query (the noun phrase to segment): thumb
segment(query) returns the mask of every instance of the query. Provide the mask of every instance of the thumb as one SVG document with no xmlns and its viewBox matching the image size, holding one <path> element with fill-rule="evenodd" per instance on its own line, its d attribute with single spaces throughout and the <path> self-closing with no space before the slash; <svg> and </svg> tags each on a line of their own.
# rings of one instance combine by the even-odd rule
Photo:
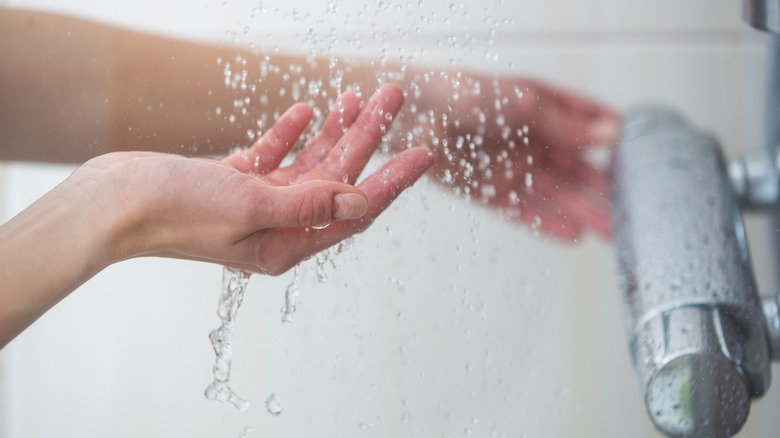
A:
<svg viewBox="0 0 780 438">
<path fill-rule="evenodd" d="M 323 226 L 338 220 L 355 219 L 364 215 L 368 208 L 368 201 L 366 195 L 358 189 L 351 185 L 330 181 L 314 180 L 299 184 L 274 188 L 266 199 L 266 205 L 270 208 L 265 211 L 268 217 L 258 218 L 268 226 L 296 227 Z"/>
</svg>

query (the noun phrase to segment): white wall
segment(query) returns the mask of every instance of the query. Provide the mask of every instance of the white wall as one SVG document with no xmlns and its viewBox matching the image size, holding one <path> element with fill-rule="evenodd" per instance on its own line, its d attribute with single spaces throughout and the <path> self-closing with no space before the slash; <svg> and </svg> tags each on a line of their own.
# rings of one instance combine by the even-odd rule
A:
<svg viewBox="0 0 780 438">
<path fill-rule="evenodd" d="M 215 314 L 221 276 L 219 266 L 160 259 L 133 260 L 109 268 L 73 294 L 0 352 L 0 437 L 101 436 L 294 436 L 657 437 L 647 418 L 628 354 L 610 245 L 590 236 L 574 247 L 551 243 L 422 183 L 407 193 L 327 268 L 328 283 L 317 282 L 312 261 L 301 268 L 299 309 L 292 324 L 282 325 L 279 311 L 291 274 L 276 278 L 253 277 L 236 328 L 233 388 L 252 403 L 247 413 L 203 399 L 213 357 L 206 334 L 219 323 Z M 336 28 L 336 49 L 376 58 L 383 46 L 393 55 L 415 53 L 427 61 L 447 62 L 453 56 L 472 68 L 528 73 L 592 95 L 622 110 L 652 100 L 678 107 L 693 123 L 718 133 L 730 155 L 761 147 L 761 104 L 764 79 L 764 38 L 741 23 L 737 0 L 628 2 L 613 0 L 522 1 L 472 0 L 446 2 L 383 0 L 384 10 L 373 2 L 345 1 L 118 1 L 6 0 L 7 5 L 39 7 L 170 35 L 207 41 L 232 41 L 278 46 L 300 45 L 310 27 L 321 36 Z M 6 163 L 0 173 L 0 198 L 6 219 L 68 175 L 69 167 Z M 742 437 L 766 437 L 779 429 L 780 389 L 775 385 L 765 399 L 755 403 Z M 772 271 L 760 221 L 750 221 L 752 241 L 762 285 Z M 454 52 L 437 41 L 468 32 L 476 42 Z M 284 409 L 280 417 L 267 414 L 262 402 L 276 392 Z M 364 44 L 361 50 L 347 43 L 353 31 Z M 401 41 L 398 29 L 410 34 Z M 497 32 L 488 47 L 491 28 Z"/>
</svg>

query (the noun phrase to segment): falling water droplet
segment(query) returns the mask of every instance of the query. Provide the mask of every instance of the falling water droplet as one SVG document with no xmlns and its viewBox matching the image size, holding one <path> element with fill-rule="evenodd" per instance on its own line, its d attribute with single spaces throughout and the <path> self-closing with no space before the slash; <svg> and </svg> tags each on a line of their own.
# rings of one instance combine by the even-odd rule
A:
<svg viewBox="0 0 780 438">
<path fill-rule="evenodd" d="M 266 409 L 268 413 L 275 416 L 279 416 L 282 412 L 282 408 L 278 397 L 274 392 L 266 399 L 265 403 Z"/>
</svg>

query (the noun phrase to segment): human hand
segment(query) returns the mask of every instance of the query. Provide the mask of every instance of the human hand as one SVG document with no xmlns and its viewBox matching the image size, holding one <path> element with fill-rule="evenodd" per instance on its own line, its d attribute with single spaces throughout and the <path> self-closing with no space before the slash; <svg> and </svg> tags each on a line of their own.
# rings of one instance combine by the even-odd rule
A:
<svg viewBox="0 0 780 438">
<path fill-rule="evenodd" d="M 312 119 L 312 109 L 304 104 L 293 105 L 252 148 L 231 155 L 221 161 L 194 159 L 173 155 L 146 153 L 121 153 L 102 156 L 83 165 L 70 179 L 84 187 L 92 187 L 92 181 L 111 175 L 112 199 L 121 202 L 120 216 L 124 218 L 117 234 L 114 255 L 117 260 L 144 255 L 154 255 L 208 261 L 263 274 L 281 274 L 307 257 L 365 229 L 403 190 L 419 178 L 433 164 L 433 156 L 424 148 L 411 148 L 399 154 L 355 187 L 354 184 L 403 103 L 401 90 L 394 86 L 384 86 L 363 106 L 357 94 L 346 92 L 324 122 L 322 129 L 297 156 L 290 166 L 278 167 Z"/>
<path fill-rule="evenodd" d="M 528 224 L 542 233 L 558 239 L 575 240 L 588 227 L 605 237 L 612 235 L 608 208 L 608 184 L 604 172 L 587 161 L 586 154 L 591 147 L 611 144 L 616 141 L 618 126 L 617 116 L 610 110 L 590 100 L 533 80 L 458 74 L 431 75 L 421 84 L 417 99 L 410 99 L 409 105 L 416 110 L 417 117 L 407 118 L 404 123 L 414 135 L 406 138 L 417 144 L 431 144 L 437 158 L 433 172 L 439 182 L 499 210 L 509 218 Z"/>
</svg>

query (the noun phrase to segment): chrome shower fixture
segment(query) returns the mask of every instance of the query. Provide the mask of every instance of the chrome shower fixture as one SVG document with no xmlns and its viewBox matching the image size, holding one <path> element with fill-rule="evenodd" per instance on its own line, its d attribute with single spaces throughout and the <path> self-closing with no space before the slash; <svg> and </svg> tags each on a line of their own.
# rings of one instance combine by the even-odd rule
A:
<svg viewBox="0 0 780 438">
<path fill-rule="evenodd" d="M 760 300 L 752 268 L 740 209 L 759 209 L 773 216 L 775 227 L 780 229 L 780 38 L 780 0 L 743 0 L 743 18 L 755 28 L 768 32 L 768 75 L 765 106 L 766 146 L 755 154 L 726 164 L 716 138 L 688 124 L 682 116 L 665 107 L 646 107 L 625 115 L 621 140 L 611 162 L 612 213 L 626 325 L 634 366 L 643 390 L 647 412 L 658 430 L 671 437 L 728 437 L 737 433 L 746 421 L 752 399 L 764 395 L 769 388 L 771 361 L 780 359 L 780 297 L 773 295 Z M 780 237 L 775 236 L 775 259 L 780 261 Z"/>
<path fill-rule="evenodd" d="M 739 431 L 747 417 L 751 398 L 763 395 L 770 385 L 770 356 L 766 327 L 751 266 L 740 210 L 718 144 L 714 138 L 689 126 L 681 116 L 665 108 L 646 108 L 627 115 L 620 144 L 612 163 L 612 201 L 614 230 L 627 327 L 634 366 L 643 389 L 648 414 L 659 430 L 672 437 L 711 437 L 730 436 Z"/>
</svg>

